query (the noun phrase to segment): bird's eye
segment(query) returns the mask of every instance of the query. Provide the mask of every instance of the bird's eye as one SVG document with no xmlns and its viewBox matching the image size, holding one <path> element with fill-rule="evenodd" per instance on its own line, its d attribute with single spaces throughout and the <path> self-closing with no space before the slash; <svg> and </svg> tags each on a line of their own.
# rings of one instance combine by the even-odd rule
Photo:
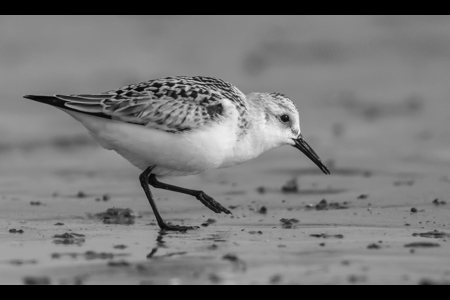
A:
<svg viewBox="0 0 450 300">
<path fill-rule="evenodd" d="M 283 123 L 286 123 L 290 121 L 290 119 L 288 115 L 282 115 L 281 114 L 280 119 Z"/>
</svg>

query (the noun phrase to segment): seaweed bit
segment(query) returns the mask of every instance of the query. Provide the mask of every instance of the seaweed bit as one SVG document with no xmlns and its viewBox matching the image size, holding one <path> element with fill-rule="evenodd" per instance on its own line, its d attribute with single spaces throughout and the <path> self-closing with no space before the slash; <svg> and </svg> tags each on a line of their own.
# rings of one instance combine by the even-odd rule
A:
<svg viewBox="0 0 450 300">
<path fill-rule="evenodd" d="M 296 179 L 295 177 L 291 179 L 284 184 L 281 189 L 283 193 L 295 193 L 299 190 L 297 182 L 297 177 Z"/>
<path fill-rule="evenodd" d="M 299 220 L 292 218 L 293 219 L 289 219 L 284 218 L 279 221 L 282 223 L 282 227 L 285 229 L 291 229 L 295 226 L 293 225 L 299 223 Z"/>
</svg>

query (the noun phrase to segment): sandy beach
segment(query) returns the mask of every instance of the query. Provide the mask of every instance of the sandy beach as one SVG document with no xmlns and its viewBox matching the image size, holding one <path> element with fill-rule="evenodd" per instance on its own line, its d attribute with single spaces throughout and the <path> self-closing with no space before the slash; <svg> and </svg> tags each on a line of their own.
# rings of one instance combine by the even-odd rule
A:
<svg viewBox="0 0 450 300">
<path fill-rule="evenodd" d="M 444 172 L 415 172 L 366 166 L 362 168 L 333 166 L 331 176 L 321 175 L 309 162 L 293 149 L 281 149 L 270 152 L 253 162 L 235 168 L 215 171 L 206 175 L 172 179 L 171 183 L 205 190 L 233 212 L 233 216 L 216 215 L 192 197 L 157 190 L 158 204 L 164 217 L 175 223 L 201 226 L 198 230 L 182 233 L 162 233 L 157 226 L 152 212 L 137 181 L 138 172 L 116 154 L 92 147 L 67 151 L 47 149 L 20 157 L 21 168 L 17 167 L 14 155 L 2 157 L 2 166 L 6 166 L 8 177 L 2 172 L 1 182 L 2 198 L 0 247 L 1 259 L 0 277 L 2 284 L 22 284 L 32 279 L 46 280 L 52 284 L 354 284 L 414 284 L 423 283 L 446 284 L 450 281 L 449 207 L 445 202 L 450 183 Z M 133 214 L 119 224 L 110 224 L 104 215 L 96 216 L 112 208 L 131 209 Z M 64 238 L 54 238 L 65 234 L 74 235 Z M 10 233 L 13 229 L 24 232 Z"/>
</svg>

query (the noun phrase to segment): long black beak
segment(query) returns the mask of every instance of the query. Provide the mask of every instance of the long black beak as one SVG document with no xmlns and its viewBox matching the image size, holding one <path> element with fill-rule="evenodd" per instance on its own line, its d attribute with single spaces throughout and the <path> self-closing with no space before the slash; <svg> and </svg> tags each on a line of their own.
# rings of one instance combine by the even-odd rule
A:
<svg viewBox="0 0 450 300">
<path fill-rule="evenodd" d="M 300 150 L 301 151 L 309 158 L 326 174 L 330 174 L 330 172 L 328 168 L 324 165 L 319 157 L 311 147 L 307 144 L 302 135 L 298 135 L 300 136 L 297 139 L 293 139 L 295 143 L 294 147 Z"/>
</svg>

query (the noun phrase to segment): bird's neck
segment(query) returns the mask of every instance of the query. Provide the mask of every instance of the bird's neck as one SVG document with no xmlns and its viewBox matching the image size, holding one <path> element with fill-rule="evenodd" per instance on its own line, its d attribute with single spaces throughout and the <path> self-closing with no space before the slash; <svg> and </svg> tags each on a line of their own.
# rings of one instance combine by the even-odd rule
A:
<svg viewBox="0 0 450 300">
<path fill-rule="evenodd" d="M 264 116 L 265 115 L 263 110 L 256 106 L 248 105 L 247 111 L 244 115 L 246 125 L 245 129 L 239 126 L 236 127 L 237 137 L 236 143 L 234 147 L 234 156 L 242 162 L 252 159 L 273 148 L 281 146 L 271 142 L 272 140 L 270 133 L 271 131 L 266 128 L 268 126 L 265 121 Z"/>
</svg>

